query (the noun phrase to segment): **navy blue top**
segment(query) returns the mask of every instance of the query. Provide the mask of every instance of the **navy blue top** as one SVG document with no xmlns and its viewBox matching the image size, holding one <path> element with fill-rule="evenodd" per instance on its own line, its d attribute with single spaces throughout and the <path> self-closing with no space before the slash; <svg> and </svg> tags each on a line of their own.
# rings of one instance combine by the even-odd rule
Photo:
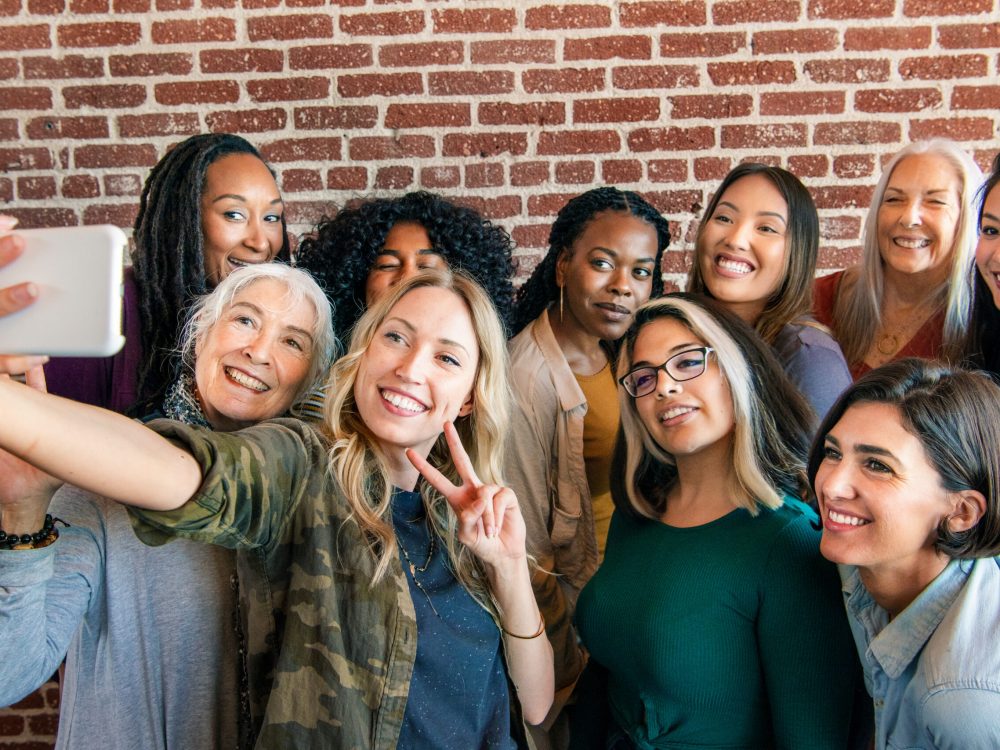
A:
<svg viewBox="0 0 1000 750">
<path fill-rule="evenodd" d="M 478 604 L 452 573 L 443 544 L 437 539 L 429 559 L 431 537 L 421 496 L 418 492 L 407 492 L 394 488 L 392 500 L 393 523 L 415 610 L 418 635 L 416 657 L 398 748 L 501 748 L 505 750 L 516 748 L 510 730 L 509 690 L 498 628 L 487 611 Z"/>
</svg>

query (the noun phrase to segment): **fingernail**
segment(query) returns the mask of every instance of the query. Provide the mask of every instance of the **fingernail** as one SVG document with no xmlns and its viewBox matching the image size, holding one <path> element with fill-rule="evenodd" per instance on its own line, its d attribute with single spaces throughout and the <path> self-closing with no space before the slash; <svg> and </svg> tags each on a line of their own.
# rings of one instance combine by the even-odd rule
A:
<svg viewBox="0 0 1000 750">
<path fill-rule="evenodd" d="M 4 215 L 0 214 L 0 230 L 9 230 L 14 228 L 18 223 L 18 218 L 8 215 Z"/>
<path fill-rule="evenodd" d="M 30 282 L 22 286 L 15 287 L 11 293 L 13 298 L 17 303 L 26 304 L 36 300 L 38 296 L 38 288 L 36 284 Z"/>
</svg>

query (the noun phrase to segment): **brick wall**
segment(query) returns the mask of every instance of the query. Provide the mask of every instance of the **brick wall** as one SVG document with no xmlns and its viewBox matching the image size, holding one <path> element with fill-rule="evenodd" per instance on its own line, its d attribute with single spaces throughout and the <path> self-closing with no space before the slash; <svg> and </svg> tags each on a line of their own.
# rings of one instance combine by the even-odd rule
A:
<svg viewBox="0 0 1000 750">
<path fill-rule="evenodd" d="M 675 239 L 664 270 L 678 281 L 687 266 L 693 228 L 712 188 L 732 165 L 747 158 L 780 163 L 799 175 L 813 191 L 823 222 L 821 266 L 839 267 L 855 258 L 863 215 L 883 158 L 911 140 L 945 134 L 966 144 L 984 167 L 1000 145 L 1000 13 L 997 0 L 677 0 L 664 1 L 440 0 L 136 0 L 0 0 L 0 209 L 17 214 L 25 227 L 108 222 L 130 227 L 144 175 L 169 144 L 204 129 L 237 131 L 259 145 L 279 174 L 293 231 L 305 232 L 321 213 L 354 196 L 426 188 L 467 201 L 509 229 L 518 243 L 522 277 L 537 259 L 553 215 L 567 198 L 596 184 L 613 183 L 645 193 L 671 220 Z M 9 744 L 7 717 L 0 713 L 0 750 Z"/>
</svg>

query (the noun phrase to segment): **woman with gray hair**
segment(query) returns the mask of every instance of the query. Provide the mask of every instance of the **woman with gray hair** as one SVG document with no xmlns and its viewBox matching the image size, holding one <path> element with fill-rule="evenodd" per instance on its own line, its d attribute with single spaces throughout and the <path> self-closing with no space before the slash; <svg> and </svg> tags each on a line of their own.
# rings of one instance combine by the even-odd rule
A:
<svg viewBox="0 0 1000 750">
<path fill-rule="evenodd" d="M 5 678 L 0 685 L 0 706 L 13 703 L 42 684 L 67 658 L 57 747 L 100 748 L 234 747 L 240 743 L 242 651 L 235 580 L 236 566 L 248 565 L 229 550 L 184 540 L 152 548 L 137 540 L 124 506 L 66 485 L 48 503 L 57 482 L 0 451 L 0 464 L 5 480 L 0 488 L 0 653 Z M 329 302 L 309 274 L 278 263 L 237 268 L 193 307 L 181 349 L 188 367 L 167 394 L 162 413 L 189 424 L 221 431 L 233 431 L 282 414 L 325 373 L 335 345 Z M 54 515 L 67 523 L 53 534 Z"/>
<path fill-rule="evenodd" d="M 972 302 L 973 261 L 977 238 L 976 214 L 972 200 L 983 175 L 968 153 L 947 139 L 935 139 L 906 146 L 889 161 L 875 189 L 865 226 L 861 263 L 845 271 L 823 277 L 816 282 L 814 300 L 816 319 L 833 330 L 855 378 L 892 360 L 912 356 L 960 360 L 966 341 Z"/>
</svg>

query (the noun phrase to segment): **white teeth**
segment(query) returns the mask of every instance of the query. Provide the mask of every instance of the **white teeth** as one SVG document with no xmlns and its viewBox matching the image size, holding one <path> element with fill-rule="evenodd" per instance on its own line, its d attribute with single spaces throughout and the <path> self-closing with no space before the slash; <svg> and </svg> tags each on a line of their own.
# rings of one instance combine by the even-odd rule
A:
<svg viewBox="0 0 1000 750">
<path fill-rule="evenodd" d="M 230 258 L 228 259 L 230 264 L 235 266 L 240 267 L 248 265 L 248 264 L 242 261 L 234 259 L 235 258 Z"/>
<path fill-rule="evenodd" d="M 271 390 L 267 384 L 240 371 L 232 368 L 226 368 L 225 371 L 230 378 L 241 385 L 256 391 L 261 392 Z"/>
<path fill-rule="evenodd" d="M 661 414 L 660 418 L 663 422 L 685 414 L 695 411 L 694 407 L 684 406 L 671 407 L 672 408 Z"/>
<path fill-rule="evenodd" d="M 828 516 L 833 522 L 844 525 L 857 526 L 868 525 L 871 521 L 857 517 L 843 514 L 832 510 L 828 511 Z"/>
<path fill-rule="evenodd" d="M 930 240 L 926 238 L 909 238 L 897 237 L 895 240 L 896 244 L 903 247 L 911 249 L 916 249 L 928 246 L 930 244 Z"/>
<path fill-rule="evenodd" d="M 396 407 L 410 412 L 417 413 L 425 411 L 425 407 L 412 399 L 406 397 L 394 392 L 382 390 L 381 394 L 384 399 Z"/>
<path fill-rule="evenodd" d="M 718 261 L 718 265 L 724 269 L 736 273 L 747 274 L 753 271 L 752 266 L 748 263 L 742 261 L 738 261 L 721 258 Z"/>
</svg>

